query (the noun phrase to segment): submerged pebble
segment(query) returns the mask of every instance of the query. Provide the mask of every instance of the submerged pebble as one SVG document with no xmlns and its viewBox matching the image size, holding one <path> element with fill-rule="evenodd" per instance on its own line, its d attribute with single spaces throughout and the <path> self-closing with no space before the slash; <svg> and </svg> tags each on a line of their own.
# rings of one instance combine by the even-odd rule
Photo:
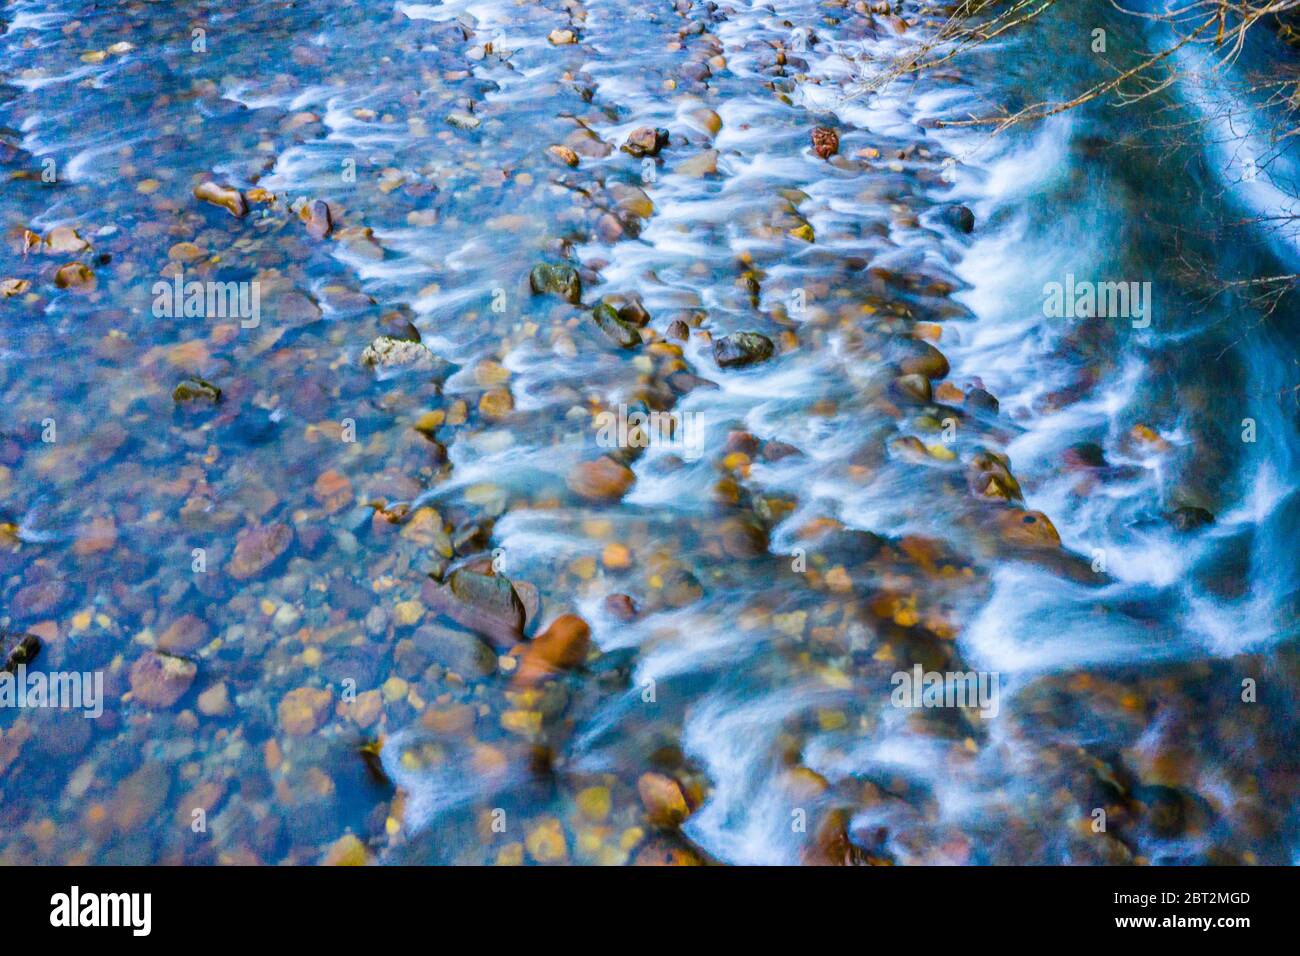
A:
<svg viewBox="0 0 1300 956">
<path fill-rule="evenodd" d="M 224 208 L 234 217 L 241 218 L 247 215 L 248 211 L 247 201 L 241 192 L 233 187 L 221 185 L 212 181 L 206 181 L 194 188 L 193 195 L 200 200 Z"/>
<path fill-rule="evenodd" d="M 202 401 L 215 404 L 220 401 L 222 394 L 221 389 L 207 381 L 196 377 L 186 379 L 175 386 L 172 393 L 173 400 L 178 404 Z"/>
<path fill-rule="evenodd" d="M 163 709 L 171 707 L 189 690 L 197 674 L 197 664 L 177 656 L 149 651 L 138 658 L 132 666 L 129 673 L 130 689 L 135 700 L 150 708 Z"/>
<path fill-rule="evenodd" d="M 607 456 L 602 456 L 592 461 L 579 463 L 569 474 L 567 481 L 568 487 L 581 497 L 595 501 L 619 499 L 629 490 L 635 480 L 633 473 L 624 465 Z"/>
</svg>

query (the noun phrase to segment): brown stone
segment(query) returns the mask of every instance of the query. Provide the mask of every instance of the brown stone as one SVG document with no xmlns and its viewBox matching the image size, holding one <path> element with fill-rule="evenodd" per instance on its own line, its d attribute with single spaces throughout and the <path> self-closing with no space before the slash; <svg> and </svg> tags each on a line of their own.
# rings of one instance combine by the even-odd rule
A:
<svg viewBox="0 0 1300 956">
<path fill-rule="evenodd" d="M 803 861 L 806 866 L 836 866 L 855 865 L 866 861 L 863 852 L 852 843 L 848 831 L 849 815 L 842 809 L 837 808 L 827 813 L 819 822 L 810 844 L 804 852 Z"/>
<path fill-rule="evenodd" d="M 688 847 L 675 844 L 659 836 L 646 841 L 637 851 L 632 863 L 636 866 L 702 866 L 706 863 L 700 855 Z"/>
<path fill-rule="evenodd" d="M 657 129 L 653 127 L 645 126 L 631 131 L 621 149 L 636 157 L 657 156 L 661 150 L 668 142 L 668 131 L 664 129 Z"/>
<path fill-rule="evenodd" d="M 150 651 L 144 654 L 133 664 L 129 673 L 129 682 L 134 698 L 147 707 L 163 709 L 173 706 L 188 690 L 197 676 L 197 665 L 186 659 L 167 654 Z"/>
<path fill-rule="evenodd" d="M 713 110 L 706 108 L 700 108 L 691 112 L 690 117 L 711 135 L 716 136 L 721 129 L 723 124 L 720 116 Z"/>
<path fill-rule="evenodd" d="M 816 127 L 811 134 L 812 147 L 815 154 L 824 161 L 839 152 L 839 135 L 834 129 L 827 127 Z"/>
<path fill-rule="evenodd" d="M 480 399 L 479 410 L 487 418 L 497 420 L 505 418 L 513 411 L 514 405 L 513 398 L 508 388 L 500 387 L 488 390 Z"/>
<path fill-rule="evenodd" d="M 555 620 L 548 628 L 525 646 L 520 655 L 520 664 L 515 683 L 524 686 L 532 685 L 566 670 L 570 670 L 585 662 L 590 646 L 590 630 L 586 622 L 576 615 L 563 615 Z"/>
<path fill-rule="evenodd" d="M 165 652 L 175 654 L 184 654 L 195 650 L 208 641 L 209 627 L 201 618 L 194 615 L 185 615 L 172 623 L 158 640 L 158 648 Z"/>
<path fill-rule="evenodd" d="M 71 262 L 60 267 L 56 272 L 54 277 L 56 286 L 61 289 L 76 289 L 90 291 L 96 284 L 95 275 L 91 269 L 82 263 L 78 262 Z"/>
<path fill-rule="evenodd" d="M 245 529 L 239 533 L 234 553 L 226 568 L 232 576 L 240 580 L 248 579 L 266 570 L 286 551 L 293 538 L 293 531 L 281 523 Z"/>
<path fill-rule="evenodd" d="M 718 150 L 710 149 L 702 152 L 681 163 L 675 168 L 680 175 L 693 178 L 700 178 L 717 173 Z"/>
<path fill-rule="evenodd" d="M 586 499 L 596 501 L 620 499 L 631 487 L 635 480 L 633 472 L 624 465 L 607 456 L 603 456 L 594 460 L 580 463 L 570 472 L 566 484 L 573 492 Z"/>
<path fill-rule="evenodd" d="M 286 733 L 293 736 L 304 736 L 312 733 L 319 728 L 326 718 L 332 706 L 333 696 L 331 691 L 303 686 L 291 691 L 283 697 L 278 706 L 278 716 L 281 729 Z"/>
<path fill-rule="evenodd" d="M 1059 534 L 1045 514 L 1039 512 L 1015 509 L 999 513 L 998 524 L 1002 539 L 1008 543 L 1022 547 L 1055 549 L 1062 547 Z"/>
<path fill-rule="evenodd" d="M 919 374 L 905 374 L 895 379 L 893 385 L 895 392 L 901 396 L 919 403 L 929 403 L 932 399 L 932 387 L 928 378 Z"/>
<path fill-rule="evenodd" d="M 576 168 L 579 164 L 580 160 L 576 152 L 572 149 L 563 145 L 557 144 L 548 147 L 547 151 L 550 156 L 562 163 L 572 168 Z"/>
<path fill-rule="evenodd" d="M 194 188 L 193 194 L 198 199 L 224 208 L 237 218 L 241 218 L 247 214 L 248 210 L 247 202 L 239 190 L 210 181 L 207 181 Z"/>
<path fill-rule="evenodd" d="M 909 353 L 900 360 L 899 365 L 900 371 L 905 374 L 918 374 L 931 379 L 942 379 L 948 375 L 950 368 L 947 358 L 936 347 L 924 342 L 915 341 L 908 344 Z"/>
<path fill-rule="evenodd" d="M 319 476 L 313 486 L 313 495 L 327 514 L 335 514 L 351 504 L 354 496 L 351 484 L 345 476 L 334 470 L 328 470 Z"/>
<path fill-rule="evenodd" d="M 487 638 L 498 648 L 509 649 L 520 641 L 526 617 L 525 609 L 510 581 L 506 577 L 482 574 L 466 569 L 457 569 L 452 575 L 447 585 L 442 585 L 431 579 L 425 581 L 421 591 L 422 600 L 459 624 Z"/>
<path fill-rule="evenodd" d="M 690 810 L 681 787 L 676 780 L 663 774 L 648 771 L 638 779 L 637 789 L 649 823 L 662 828 L 676 828 L 690 815 Z"/>
</svg>

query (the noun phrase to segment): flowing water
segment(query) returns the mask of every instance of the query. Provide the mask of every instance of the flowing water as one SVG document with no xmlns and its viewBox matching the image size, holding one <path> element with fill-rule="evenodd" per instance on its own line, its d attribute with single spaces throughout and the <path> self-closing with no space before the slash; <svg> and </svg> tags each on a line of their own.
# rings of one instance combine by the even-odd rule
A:
<svg viewBox="0 0 1300 956">
<path fill-rule="evenodd" d="M 43 642 L 33 669 L 102 675 L 103 715 L 27 706 L 0 711 L 0 862 L 100 862 L 1052 863 L 1294 862 L 1300 849 L 1297 789 L 1300 381 L 1295 306 L 1207 293 L 1207 281 L 1295 271 L 1295 237 L 1250 219 L 1289 209 L 1295 157 L 1219 114 L 1244 77 L 1289 55 L 1265 34 L 1234 68 L 1122 111 L 1101 104 L 998 135 L 936 123 L 1059 94 L 1104 71 L 1090 32 L 1103 26 L 1113 50 L 1161 41 L 1101 1 L 1066 5 L 1029 33 L 873 95 L 861 87 L 885 57 L 934 32 L 940 11 L 908 1 L 888 15 L 843 2 L 570 2 L 113 4 L 11 2 L 0 16 L 0 153 L 5 169 L 0 279 L 13 279 L 0 306 L 0 625 Z M 489 646 L 450 618 L 441 580 L 511 580 L 534 638 L 567 613 L 590 626 L 587 654 L 530 679 L 530 649 Z M 1134 282 L 1147 304 L 1124 316 L 1046 316 L 1047 285 Z M 898 674 L 976 672 L 994 692 L 971 707 L 897 707 Z M 175 309 L 171 289 L 197 280 L 256 292 L 256 310 Z M 416 333 L 429 351 L 413 370 L 368 368 L 367 345 Z M 745 367 L 719 367 L 713 343 L 740 331 L 766 335 L 774 354 Z M 582 301 L 534 291 L 528 274 L 540 262 L 574 267 Z M 678 428 L 640 447 L 608 421 L 671 412 Z M 209 180 L 242 190 L 249 212 L 238 217 L 192 193 Z M 656 157 L 618 148 L 645 126 L 669 131 Z M 194 375 L 221 389 L 220 400 L 177 401 L 173 388 Z M 815 127 L 838 131 L 834 156 L 813 151 Z M 631 321 L 598 326 L 592 311 L 605 300 Z M 327 202 L 328 235 L 299 213 Z"/>
</svg>

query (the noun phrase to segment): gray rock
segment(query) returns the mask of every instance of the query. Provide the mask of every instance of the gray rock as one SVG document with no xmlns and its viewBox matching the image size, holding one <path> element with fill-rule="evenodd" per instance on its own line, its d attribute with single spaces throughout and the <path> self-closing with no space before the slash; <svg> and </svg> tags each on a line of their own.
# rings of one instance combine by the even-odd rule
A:
<svg viewBox="0 0 1300 956">
<path fill-rule="evenodd" d="M 380 371 L 387 372 L 418 370 L 432 370 L 435 366 L 435 357 L 431 351 L 420 342 L 386 336 L 379 336 L 371 342 L 362 353 L 361 360 L 362 364 Z"/>
<path fill-rule="evenodd" d="M 774 352 L 774 344 L 768 337 L 756 332 L 737 332 L 714 341 L 713 346 L 714 359 L 721 368 L 744 367 L 764 361 L 771 357 Z"/>
<path fill-rule="evenodd" d="M 456 630 L 431 623 L 426 623 L 417 629 L 412 638 L 417 648 L 441 667 L 465 677 L 485 676 L 495 671 L 497 664 L 497 657 L 490 647 L 472 633 Z"/>
<path fill-rule="evenodd" d="M 965 234 L 971 234 L 975 226 L 975 220 L 973 212 L 967 207 L 959 204 L 952 204 L 941 208 L 940 217 L 943 222 L 955 230 Z"/>
<path fill-rule="evenodd" d="M 525 610 L 510 581 L 503 576 L 480 574 L 465 570 L 458 570 L 452 574 L 449 584 L 452 593 L 463 603 L 484 611 L 509 623 L 517 630 L 522 630 L 525 618 Z"/>
</svg>

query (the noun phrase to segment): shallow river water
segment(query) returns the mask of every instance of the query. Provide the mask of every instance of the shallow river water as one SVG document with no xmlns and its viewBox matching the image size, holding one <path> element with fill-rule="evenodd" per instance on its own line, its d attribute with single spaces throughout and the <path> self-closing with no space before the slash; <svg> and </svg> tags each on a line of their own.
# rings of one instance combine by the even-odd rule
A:
<svg viewBox="0 0 1300 956">
<path fill-rule="evenodd" d="M 1159 42 L 1100 1 L 1066 5 L 1032 33 L 874 94 L 861 88 L 882 60 L 935 30 L 939 5 L 659 0 L 190 4 L 19 0 L 0 13 L 0 159 L 4 174 L 0 317 L 0 628 L 41 642 L 31 669 L 101 681 L 103 714 L 36 705 L 0 707 L 0 862 L 925 863 L 1295 862 L 1298 854 L 1300 369 L 1295 306 L 1206 293 L 1207 280 L 1295 271 L 1295 237 L 1247 221 L 1289 209 L 1294 157 L 1241 128 L 1220 136 L 1210 116 L 1234 91 L 1187 83 L 1126 111 L 1100 105 L 1001 134 L 938 123 L 1052 95 L 1105 69 L 1089 45 L 1097 25 L 1121 48 Z M 1122 283 L 1133 294 L 1124 315 L 1047 315 L 1050 284 Z M 899 706 L 898 690 L 917 674 L 972 674 L 972 707 Z M 1286 56 L 1263 36 L 1240 70 Z"/>
</svg>

